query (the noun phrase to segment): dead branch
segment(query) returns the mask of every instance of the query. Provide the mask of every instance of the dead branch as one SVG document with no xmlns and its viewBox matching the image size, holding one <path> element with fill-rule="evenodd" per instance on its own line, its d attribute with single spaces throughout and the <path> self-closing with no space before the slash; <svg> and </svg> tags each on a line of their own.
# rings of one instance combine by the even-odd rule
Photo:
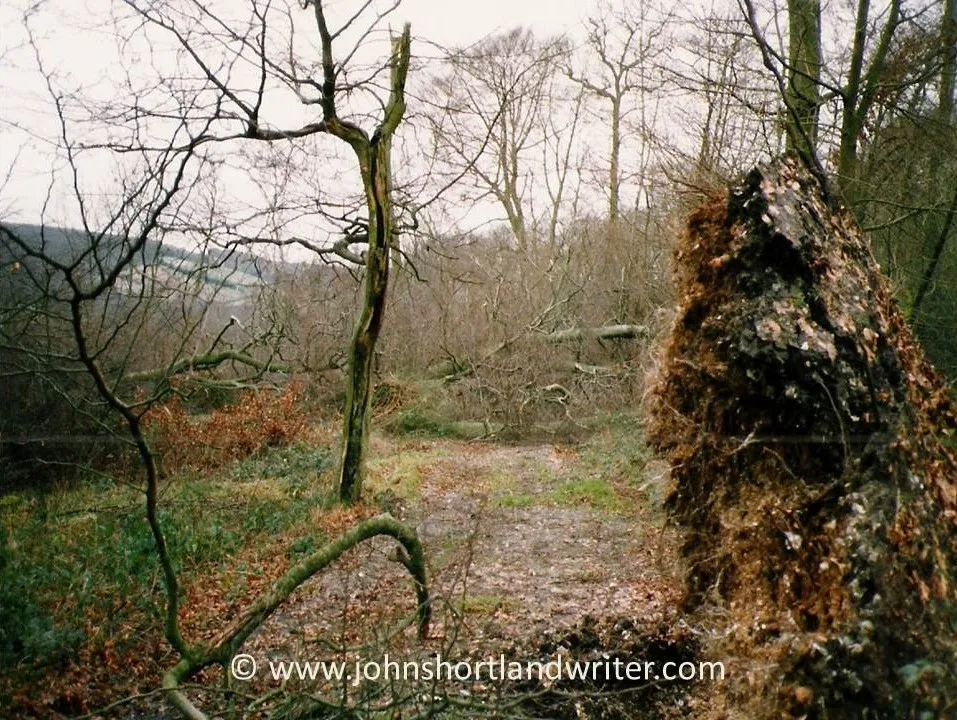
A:
<svg viewBox="0 0 957 720">
<path fill-rule="evenodd" d="M 300 586 L 358 544 L 373 537 L 388 534 L 401 544 L 407 560 L 403 562 L 413 579 L 417 600 L 417 621 L 419 638 L 427 637 L 431 613 L 431 607 L 427 585 L 423 550 L 417 534 L 410 528 L 386 513 L 364 521 L 289 569 L 264 596 L 248 607 L 207 648 L 184 657 L 163 676 L 163 687 L 168 691 L 170 700 L 188 720 L 207 720 L 208 716 L 195 706 L 181 691 L 180 685 L 204 668 L 216 664 L 226 667 L 245 641 Z"/>
</svg>

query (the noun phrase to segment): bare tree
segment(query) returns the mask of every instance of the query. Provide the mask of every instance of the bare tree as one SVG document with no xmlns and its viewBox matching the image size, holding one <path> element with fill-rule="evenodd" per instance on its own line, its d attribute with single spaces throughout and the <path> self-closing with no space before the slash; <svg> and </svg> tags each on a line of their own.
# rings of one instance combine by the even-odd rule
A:
<svg viewBox="0 0 957 720">
<path fill-rule="evenodd" d="M 556 81 L 560 64 L 571 49 L 565 38 L 538 39 L 531 30 L 518 28 L 502 34 L 491 36 L 467 48 L 450 52 L 447 59 L 449 70 L 434 80 L 434 93 L 440 100 L 432 127 L 434 153 L 448 169 L 447 175 L 466 179 L 455 188 L 473 203 L 490 199 L 500 207 L 520 248 L 529 246 L 538 220 L 534 207 L 543 198 L 547 198 L 548 211 L 543 214 L 549 235 L 555 235 L 560 210 L 576 179 L 568 175 L 576 165 L 575 131 L 580 120 L 581 102 L 577 93 L 564 97 Z M 562 113 L 565 99 L 569 100 L 567 113 Z"/>
<path fill-rule="evenodd" d="M 682 51 L 665 70 L 670 86 L 678 90 L 669 110 L 671 123 L 683 129 L 685 136 L 694 141 L 688 150 L 682 150 L 680 142 L 673 141 L 668 151 L 676 155 L 670 174 L 672 181 L 695 188 L 712 186 L 716 182 L 724 182 L 765 156 L 781 151 L 777 90 L 766 78 L 746 24 L 736 13 L 696 12 L 681 20 L 679 35 Z"/>
<path fill-rule="evenodd" d="M 957 0 L 943 0 L 943 8 L 940 25 L 940 73 L 938 83 L 939 91 L 936 118 L 937 131 L 945 138 L 942 150 L 949 146 L 952 151 L 957 151 L 957 144 L 952 140 L 957 130 L 957 118 L 955 114 L 955 78 L 957 74 Z M 912 320 L 918 317 L 942 260 L 946 246 L 954 228 L 957 211 L 957 188 L 955 188 L 949 204 L 940 216 L 939 222 L 931 223 L 927 231 L 928 261 L 920 274 L 910 314 Z M 937 152 L 931 166 L 931 175 L 945 182 L 948 176 L 952 178 L 953 168 L 946 168 L 945 157 L 951 153 Z"/>
<path fill-rule="evenodd" d="M 224 220 L 220 231 L 232 243 L 265 242 L 282 246 L 294 244 L 364 265 L 365 294 L 349 350 L 339 481 L 342 501 L 354 502 L 361 492 L 369 422 L 370 377 L 376 341 L 383 323 L 390 256 L 396 233 L 391 160 L 392 138 L 405 112 L 405 86 L 410 60 L 410 33 L 407 25 L 393 40 L 386 62 L 368 64 L 358 61 L 382 21 L 398 7 L 395 1 L 380 9 L 370 0 L 332 26 L 325 4 L 319 0 L 305 2 L 311 10 L 317 60 L 304 58 L 296 48 L 309 38 L 292 8 L 251 0 L 245 19 L 220 8 L 193 1 L 159 5 L 130 0 L 125 3 L 152 31 L 166 34 L 183 59 L 184 69 L 206 103 L 219 109 L 219 116 L 195 138 L 198 144 L 297 143 L 316 161 L 311 146 L 299 144 L 321 135 L 332 136 L 352 149 L 362 195 L 338 193 L 341 199 L 315 203 L 315 198 L 295 197 L 288 174 L 280 187 L 291 196 L 274 195 L 256 212 Z M 289 228 L 310 215 L 341 222 L 341 236 L 329 244 L 294 234 Z M 307 112 L 303 123 L 292 128 L 275 128 L 266 118 L 279 117 L 277 95 L 289 91 Z M 269 146 L 266 165 L 288 159 Z M 362 122 L 376 117 L 375 107 L 379 112 L 373 130 L 362 128 Z M 364 211 L 357 216 L 350 205 L 360 198 Z M 351 115 L 344 112 L 346 98 L 357 108 Z M 360 244 L 366 247 L 361 254 L 350 248 Z M 289 157 L 292 173 L 300 163 Z M 386 91 L 379 92 L 383 74 Z M 253 162 L 264 156 L 253 151 Z M 319 117 L 307 117 L 316 109 Z"/>
<path fill-rule="evenodd" d="M 762 54 L 764 65 L 776 79 L 785 109 L 788 147 L 801 153 L 821 180 L 826 180 L 820 158 L 832 143 L 836 144 L 837 175 L 846 200 L 850 205 L 856 201 L 860 139 L 868 118 L 881 94 L 886 93 L 888 84 L 904 86 L 914 81 L 914 74 L 908 73 L 896 78 L 887 72 L 889 55 L 908 18 L 903 12 L 903 0 L 892 0 L 884 13 L 875 17 L 869 0 L 858 0 L 852 32 L 854 40 L 845 64 L 828 58 L 822 45 L 820 4 L 813 0 L 797 0 L 788 4 L 789 39 L 787 56 L 768 40 L 767 23 L 762 24 L 757 6 L 752 0 L 741 0 L 741 8 Z M 819 126 L 821 107 L 824 102 L 836 105 L 833 112 L 835 132 L 824 134 Z M 919 10 L 910 17 L 911 21 L 921 14 Z M 772 11 L 772 23 L 777 13 L 776 6 Z"/>
<path fill-rule="evenodd" d="M 641 141 L 640 158 L 647 159 L 657 113 L 648 104 L 656 106 L 660 98 L 655 96 L 665 83 L 655 65 L 668 48 L 663 40 L 669 17 L 656 17 L 650 3 L 642 2 L 637 5 L 615 10 L 604 4 L 597 13 L 586 20 L 586 50 L 594 66 L 587 61 L 584 69 L 565 68 L 569 77 L 589 93 L 597 96 L 610 111 L 607 115 L 610 134 L 606 191 L 608 198 L 609 221 L 613 224 L 620 218 L 621 189 L 624 178 L 621 156 L 624 132 L 637 134 Z M 644 188 L 643 169 L 639 171 L 638 186 Z M 635 123 L 629 122 L 634 115 L 639 115 Z"/>
<path fill-rule="evenodd" d="M 398 557 L 414 579 L 420 632 L 426 632 L 429 613 L 422 548 L 414 532 L 387 515 L 368 520 L 299 562 L 207 645 L 189 641 L 180 629 L 180 581 L 159 513 L 161 470 L 143 424 L 145 412 L 171 393 L 173 376 L 232 366 L 260 374 L 286 370 L 274 350 L 277 332 L 262 333 L 232 316 L 223 322 L 214 317 L 215 295 L 227 293 L 237 272 L 235 239 L 272 240 L 261 228 L 284 228 L 284 213 L 302 211 L 289 202 L 249 213 L 223 193 L 226 158 L 244 159 L 236 146 L 299 142 L 327 134 L 349 145 L 357 161 L 365 208 L 366 301 L 354 337 L 350 363 L 349 409 L 343 441 L 342 496 L 351 501 L 358 497 L 368 413 L 369 380 L 373 348 L 381 325 L 394 225 L 391 197 L 390 140 L 404 113 L 404 84 L 409 62 L 409 27 L 392 40 L 387 62 L 370 65 L 371 80 L 348 81 L 345 75 L 387 11 L 371 14 L 342 63 L 333 61 L 332 44 L 360 24 L 371 1 L 332 30 L 321 2 L 311 3 L 313 25 L 318 38 L 320 80 L 304 73 L 307 63 L 291 54 L 296 36 L 291 6 L 284 15 L 253 0 L 245 22 L 198 2 L 150 4 L 129 0 L 118 5 L 113 19 L 119 53 L 138 54 L 137 43 L 148 43 L 156 58 L 175 59 L 173 67 L 122 64 L 116 97 L 100 102 L 79 91 L 45 64 L 45 41 L 32 31 L 44 6 L 31 7 L 25 19 L 30 45 L 58 126 L 49 138 L 56 159 L 41 225 L 31 236 L 24 225 L 0 222 L 2 259 L 13 271 L 5 274 L 0 311 L 4 359 L 12 353 L 15 371 L 30 370 L 40 350 L 66 373 L 82 371 L 93 393 L 77 401 L 79 409 L 102 408 L 119 421 L 143 471 L 145 511 L 165 585 L 165 636 L 181 660 L 162 679 L 172 701 L 189 718 L 205 718 L 178 686 L 208 665 L 226 664 L 245 640 L 300 585 L 357 544 L 376 535 L 392 536 L 405 548 Z M 339 114 L 338 98 L 370 89 L 381 73 L 388 77 L 380 121 L 371 134 Z M 269 99 L 284 88 L 321 115 L 289 131 L 276 129 L 263 119 Z M 76 231 L 50 229 L 47 205 L 68 206 Z M 59 329 L 54 337 L 37 328 L 38 343 L 24 342 L 16 330 L 35 326 L 38 320 Z M 168 334 L 171 345 L 156 353 L 156 332 Z M 113 162 L 114 175 L 105 177 L 100 160 Z M 255 343 L 238 339 L 251 332 Z"/>
</svg>

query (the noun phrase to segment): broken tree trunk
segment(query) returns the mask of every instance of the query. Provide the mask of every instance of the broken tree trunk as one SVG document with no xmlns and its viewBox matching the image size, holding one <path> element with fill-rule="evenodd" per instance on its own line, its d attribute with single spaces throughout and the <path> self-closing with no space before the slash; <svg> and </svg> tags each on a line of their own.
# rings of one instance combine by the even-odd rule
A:
<svg viewBox="0 0 957 720">
<path fill-rule="evenodd" d="M 492 359 L 512 349 L 520 343 L 537 343 L 543 341 L 548 344 L 583 343 L 591 339 L 598 340 L 630 340 L 646 338 L 651 334 L 646 326 L 623 324 L 617 324 L 595 327 L 573 328 L 549 332 L 541 332 L 534 330 L 525 330 L 501 342 L 483 354 L 480 359 L 461 363 L 454 358 L 439 367 L 450 369 L 453 372 L 443 373 L 443 382 L 454 382 L 472 376 L 476 369 Z M 576 362 L 563 369 L 567 371 L 595 374 L 605 371 L 613 372 L 612 368 L 601 366 L 583 365 Z"/>
<path fill-rule="evenodd" d="M 548 343 L 555 344 L 569 342 L 581 342 L 591 337 L 600 340 L 619 339 L 633 339 L 648 336 L 648 329 L 642 326 L 620 324 L 591 328 L 576 328 L 557 331 L 545 334 L 543 339 Z"/>
<path fill-rule="evenodd" d="M 753 170 L 739 187 L 692 214 L 676 253 L 679 311 L 656 392 L 653 441 L 672 463 L 674 484 L 668 508 L 686 531 L 690 602 L 715 632 L 714 659 L 729 658 L 729 681 L 715 688 L 727 710 L 744 710 L 746 717 L 872 718 L 953 717 L 957 703 L 957 413 L 943 382 L 924 359 L 860 233 L 846 212 L 832 210 L 816 180 L 789 159 Z M 713 602 L 724 606 L 719 614 L 707 611 Z"/>
</svg>

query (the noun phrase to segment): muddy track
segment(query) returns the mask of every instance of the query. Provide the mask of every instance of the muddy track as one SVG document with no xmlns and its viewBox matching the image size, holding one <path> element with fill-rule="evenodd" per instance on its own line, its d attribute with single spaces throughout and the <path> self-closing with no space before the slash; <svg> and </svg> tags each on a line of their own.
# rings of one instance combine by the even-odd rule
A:
<svg viewBox="0 0 957 720">
<path fill-rule="evenodd" d="M 536 650 L 566 633 L 572 638 L 582 625 L 628 626 L 631 639 L 645 633 L 650 637 L 676 620 L 680 590 L 674 537 L 662 528 L 661 508 L 649 507 L 647 484 L 664 482 L 660 470 L 605 489 L 597 497 L 567 492 L 571 489 L 602 488 L 602 477 L 576 450 L 545 445 L 508 446 L 440 440 L 413 443 L 377 438 L 369 491 L 385 507 L 417 529 L 425 548 L 436 612 L 429 638 L 424 645 L 415 641 L 411 629 L 385 638 L 384 630 L 412 617 L 413 598 L 404 569 L 389 556 L 395 548 L 389 540 L 369 541 L 306 586 L 249 641 L 243 651 L 262 658 L 375 657 L 388 652 L 393 657 L 416 657 L 440 651 L 444 657 L 481 658 L 504 652 L 515 658 L 534 658 Z"/>
</svg>

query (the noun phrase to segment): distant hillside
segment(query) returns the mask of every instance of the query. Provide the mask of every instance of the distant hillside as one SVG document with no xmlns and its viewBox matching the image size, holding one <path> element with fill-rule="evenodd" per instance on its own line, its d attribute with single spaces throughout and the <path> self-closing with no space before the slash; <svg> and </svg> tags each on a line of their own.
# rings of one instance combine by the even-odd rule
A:
<svg viewBox="0 0 957 720">
<path fill-rule="evenodd" d="M 153 277 L 162 282 L 168 279 L 171 285 L 200 278 L 205 292 L 217 301 L 229 304 L 251 300 L 261 288 L 274 282 L 279 268 L 275 263 L 248 252 L 209 247 L 205 253 L 193 251 L 170 243 L 148 240 L 134 258 L 131 267 L 133 273 L 150 268 Z M 94 249 L 90 237 L 86 232 L 75 229 L 15 223 L 0 223 L 0 227 L 15 236 L 33 250 L 43 253 L 55 261 L 65 265 L 76 264 L 93 268 L 98 264 L 108 267 L 115 263 L 127 247 L 124 239 L 116 236 L 104 236 Z M 41 271 L 38 261 L 29 257 L 6 233 L 0 232 L 0 262 L 5 266 L 18 262 L 35 271 Z M 23 282 L 33 282 L 25 272 Z"/>
</svg>

